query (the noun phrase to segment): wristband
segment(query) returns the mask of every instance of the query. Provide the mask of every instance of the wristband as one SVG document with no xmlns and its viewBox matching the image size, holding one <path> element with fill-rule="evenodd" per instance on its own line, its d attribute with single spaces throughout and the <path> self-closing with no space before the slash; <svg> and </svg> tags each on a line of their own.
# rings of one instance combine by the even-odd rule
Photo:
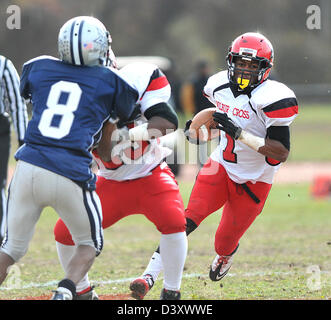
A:
<svg viewBox="0 0 331 320">
<path fill-rule="evenodd" d="M 264 146 L 265 144 L 265 139 L 260 137 L 254 136 L 256 135 L 251 134 L 246 131 L 242 130 L 241 134 L 238 139 L 239 140 L 251 148 L 258 152 L 259 148 Z"/>
<path fill-rule="evenodd" d="M 149 133 L 147 127 L 148 127 L 148 123 L 147 122 L 145 123 L 130 129 L 129 132 L 129 139 L 132 141 L 144 141 L 149 140 Z"/>
</svg>

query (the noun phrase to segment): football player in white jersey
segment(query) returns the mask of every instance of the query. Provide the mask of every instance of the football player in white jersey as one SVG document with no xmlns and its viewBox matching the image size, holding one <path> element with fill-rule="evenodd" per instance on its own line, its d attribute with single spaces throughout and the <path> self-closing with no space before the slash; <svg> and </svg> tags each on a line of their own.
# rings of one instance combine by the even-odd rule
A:
<svg viewBox="0 0 331 320">
<path fill-rule="evenodd" d="M 103 128 L 103 134 L 98 146 L 94 151 L 94 157 L 99 169 L 97 175 L 96 191 L 100 199 L 103 212 L 102 228 L 107 228 L 126 216 L 133 214 L 144 214 L 157 228 L 161 233 L 161 240 L 160 244 L 162 252 L 160 258 L 164 267 L 164 284 L 161 293 L 161 300 L 171 300 L 180 299 L 180 286 L 187 250 L 187 238 L 185 232 L 185 223 L 184 206 L 175 177 L 164 160 L 172 152 L 169 148 L 163 147 L 159 137 L 177 129 L 178 123 L 177 116 L 168 103 L 171 90 L 167 79 L 159 68 L 153 65 L 142 63 L 134 63 L 126 66 L 117 72 L 119 76 L 134 88 L 139 93 L 135 116 L 124 123 L 118 122 L 116 126 L 110 122 Z M 54 231 L 60 262 L 65 270 L 75 247 L 69 231 L 60 218 L 55 227 Z M 81 300 L 98 298 L 86 275 L 77 286 L 77 298 Z M 142 299 L 149 289 L 149 285 L 145 282 L 138 281 L 131 285 L 132 296 L 137 299 Z M 120 141 L 116 138 L 123 139 L 113 147 L 111 155 L 107 149 L 110 144 Z"/>
<path fill-rule="evenodd" d="M 296 97 L 292 90 L 282 83 L 268 79 L 273 64 L 274 56 L 273 48 L 269 40 L 264 36 L 258 33 L 246 33 L 236 38 L 232 43 L 227 56 L 228 70 L 214 74 L 208 80 L 204 90 L 205 96 L 215 105 L 216 109 L 213 118 L 221 132 L 220 144 L 212 153 L 209 159 L 199 173 L 193 188 L 185 214 L 187 222 L 186 231 L 187 235 L 196 229 L 203 220 L 212 213 L 223 207 L 222 217 L 215 235 L 215 247 L 216 255 L 210 267 L 209 277 L 213 281 L 217 281 L 223 278 L 229 270 L 232 264 L 234 254 L 238 248 L 240 239 L 262 210 L 273 182 L 274 175 L 279 168 L 282 162 L 286 161 L 290 148 L 290 133 L 289 126 L 297 115 L 298 107 Z M 159 258 L 160 247 L 154 253 L 139 282 L 151 277 L 154 282 L 162 269 L 162 262 Z M 186 130 L 188 130 L 191 120 L 186 123 Z"/>
</svg>

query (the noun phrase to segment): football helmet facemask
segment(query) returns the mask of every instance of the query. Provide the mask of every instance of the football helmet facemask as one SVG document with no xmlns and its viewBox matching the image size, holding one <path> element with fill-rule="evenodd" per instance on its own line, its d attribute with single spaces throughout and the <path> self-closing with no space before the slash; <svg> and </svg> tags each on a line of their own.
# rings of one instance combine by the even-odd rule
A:
<svg viewBox="0 0 331 320">
<path fill-rule="evenodd" d="M 67 21 L 60 29 L 58 37 L 58 50 L 60 59 L 70 64 L 84 66 L 94 66 L 99 65 L 116 67 L 116 59 L 110 45 L 112 41 L 110 34 L 106 29 L 102 22 L 95 18 L 90 16 L 78 16 Z"/>
<path fill-rule="evenodd" d="M 268 78 L 273 64 L 274 55 L 273 46 L 267 38 L 261 34 L 257 33 L 246 33 L 239 36 L 233 41 L 226 59 L 228 66 L 228 76 L 230 83 L 234 84 L 239 91 L 255 88 Z M 258 67 L 256 70 L 240 68 L 235 63 L 240 59 L 257 63 Z"/>
</svg>

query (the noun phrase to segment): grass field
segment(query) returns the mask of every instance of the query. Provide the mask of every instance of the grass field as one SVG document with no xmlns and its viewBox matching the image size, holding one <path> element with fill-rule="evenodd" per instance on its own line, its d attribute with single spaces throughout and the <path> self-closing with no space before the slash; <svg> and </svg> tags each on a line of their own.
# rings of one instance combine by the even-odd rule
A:
<svg viewBox="0 0 331 320">
<path fill-rule="evenodd" d="M 316 201 L 310 197 L 308 184 L 291 184 L 289 185 L 274 185 L 263 212 L 257 219 L 241 240 L 240 246 L 230 273 L 221 282 L 213 283 L 208 278 L 209 266 L 214 257 L 214 234 L 217 228 L 221 212 L 214 213 L 204 221 L 196 231 L 189 236 L 189 247 L 182 284 L 182 298 L 188 300 L 277 299 L 331 299 L 331 199 Z M 139 276 L 144 269 L 159 240 L 159 234 L 153 225 L 140 215 L 135 215 L 124 219 L 109 229 L 105 230 L 105 244 L 103 252 L 96 260 L 90 272 L 90 280 L 95 284 L 99 295 L 120 294 L 129 293 L 128 286 L 131 278 Z M 58 261 L 52 230 L 58 216 L 48 207 L 43 212 L 27 255 L 19 262 L 0 289 L 0 299 L 16 299 L 47 294 L 56 287 L 56 282 L 64 276 Z M 331 107 L 313 105 L 301 107 L 299 116 L 292 127 L 292 147 L 289 161 L 331 161 L 330 137 L 331 133 Z M 186 205 L 194 180 L 192 176 L 192 183 L 179 181 L 182 196 Z M 162 275 L 145 299 L 158 299 L 162 285 Z M 13 151 L 16 145 L 13 141 Z M 12 157 L 10 163 L 14 166 Z"/>
<path fill-rule="evenodd" d="M 299 115 L 295 120 L 291 127 L 291 151 L 289 161 L 331 161 L 331 148 L 330 144 L 331 130 L 331 104 L 329 105 L 303 105 L 299 110 Z"/>
<path fill-rule="evenodd" d="M 189 247 L 182 284 L 182 299 L 188 300 L 271 299 L 331 299 L 331 239 L 330 235 L 331 215 L 331 202 L 327 200 L 323 201 L 315 201 L 310 198 L 308 185 L 274 185 L 263 212 L 243 237 L 231 271 L 221 282 L 212 283 L 208 277 L 209 266 L 215 255 L 213 246 L 215 233 L 220 217 L 220 212 L 215 213 L 206 219 L 195 232 L 189 236 Z M 130 279 L 141 274 L 158 242 L 160 236 L 153 225 L 140 215 L 135 215 L 124 219 L 105 231 L 105 246 L 103 252 L 96 260 L 90 272 L 90 279 L 97 287 L 97 292 L 101 295 L 129 293 L 128 287 Z M 0 299 L 17 299 L 29 296 L 38 296 L 50 293 L 56 286 L 56 282 L 62 278 L 63 274 L 58 262 L 52 234 L 52 229 L 57 217 L 53 210 L 49 209 L 44 211 L 27 255 L 19 262 L 4 284 L 8 287 L 19 287 L 19 289 L 0 289 Z M 158 299 L 162 285 L 162 274 L 154 287 L 145 299 Z M 185 204 L 187 203 L 192 184 L 179 182 Z M 311 270 L 318 270 L 314 274 Z"/>
</svg>

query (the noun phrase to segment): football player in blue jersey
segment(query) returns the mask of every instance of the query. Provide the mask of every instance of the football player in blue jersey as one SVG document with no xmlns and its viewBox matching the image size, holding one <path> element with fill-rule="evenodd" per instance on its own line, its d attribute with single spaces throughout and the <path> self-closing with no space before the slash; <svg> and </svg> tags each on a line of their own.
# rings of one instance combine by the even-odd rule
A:
<svg viewBox="0 0 331 320">
<path fill-rule="evenodd" d="M 33 107 L 33 114 L 28 126 L 23 145 L 14 156 L 18 160 L 15 172 L 8 191 L 8 205 L 6 234 L 0 252 L 0 284 L 5 280 L 9 267 L 25 255 L 35 230 L 35 226 L 43 209 L 47 206 L 52 206 L 68 227 L 77 246 L 64 279 L 60 281 L 52 299 L 57 300 L 70 300 L 75 298 L 76 284 L 87 273 L 103 246 L 102 218 L 100 200 L 95 191 L 96 176 L 92 171 L 92 148 L 100 139 L 103 125 L 116 119 L 125 121 L 132 114 L 138 93 L 107 66 L 114 56 L 110 47 L 111 39 L 109 33 L 101 22 L 93 17 L 81 16 L 68 20 L 60 30 L 58 39 L 59 59 L 47 56 L 38 57 L 29 61 L 24 64 L 21 79 L 21 95 L 26 99 L 31 99 Z"/>
</svg>

